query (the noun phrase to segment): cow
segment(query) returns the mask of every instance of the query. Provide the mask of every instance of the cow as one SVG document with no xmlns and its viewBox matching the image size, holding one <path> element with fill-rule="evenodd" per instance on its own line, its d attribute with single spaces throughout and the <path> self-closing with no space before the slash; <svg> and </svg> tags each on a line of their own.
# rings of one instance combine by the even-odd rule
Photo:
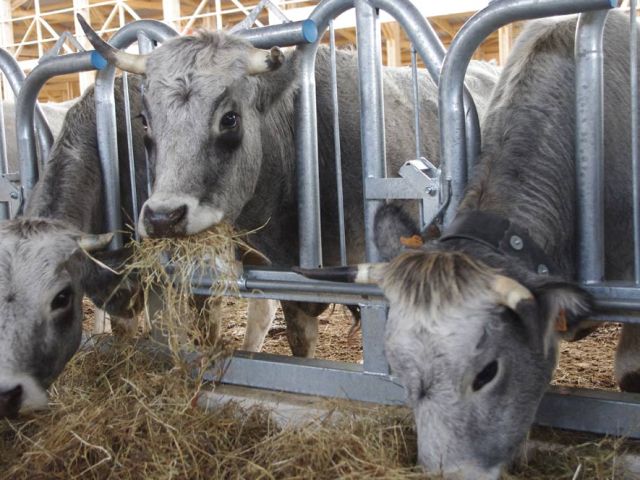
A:
<svg viewBox="0 0 640 480">
<path fill-rule="evenodd" d="M 142 299 L 135 276 L 124 279 L 89 259 L 84 251 L 98 250 L 110 242 L 111 234 L 101 234 L 104 230 L 103 182 L 97 144 L 94 91 L 92 87 L 70 108 L 61 127 L 51 126 L 54 132 L 59 131 L 40 181 L 36 185 L 25 209 L 25 217 L 0 223 L 0 299 L 0 418 L 47 405 L 46 390 L 79 346 L 82 321 L 81 299 L 86 293 L 99 308 L 105 306 L 119 330 L 130 331 L 136 324 L 130 320 L 142 307 Z M 147 184 L 144 143 L 144 127 L 137 113 L 141 111 L 140 81 L 132 75 L 129 84 L 132 118 L 133 149 L 135 161 L 136 188 L 141 202 L 146 199 Z M 122 81 L 118 79 L 114 90 L 118 130 L 118 145 L 122 206 L 130 223 L 133 211 L 124 116 Z M 247 326 L 243 349 L 258 352 L 264 339 L 252 326 L 263 322 L 260 318 L 274 314 L 272 301 L 251 299 L 249 303 Z M 129 247 L 112 252 L 94 253 L 100 261 L 119 270 L 131 253 Z"/>
<path fill-rule="evenodd" d="M 92 87 L 68 111 L 58 137 L 54 143 L 46 166 L 26 205 L 25 216 L 0 223 L 0 412 L 0 418 L 47 406 L 46 390 L 79 346 L 82 326 L 82 297 L 86 294 L 114 315 L 130 318 L 141 303 L 133 301 L 135 289 L 126 286 L 113 293 L 122 280 L 119 276 L 90 260 L 85 252 L 103 248 L 111 239 L 111 234 L 103 234 L 102 179 L 96 138 L 94 93 Z M 131 199 L 126 138 L 120 128 L 118 142 L 124 209 L 131 214 Z M 137 171 L 136 176 L 138 192 L 146 192 L 143 142 L 134 142 Z M 125 258 L 124 251 L 105 253 L 100 259 L 104 262 L 117 268 Z M 124 125 L 124 113 L 122 107 L 122 84 L 118 82 L 115 92 L 119 125 Z M 137 80 L 131 78 L 132 109 L 140 109 L 140 99 L 133 94 L 139 87 Z M 133 119 L 133 133 L 142 139 L 143 127 L 139 119 Z"/>
<path fill-rule="evenodd" d="M 312 277 L 379 283 L 390 305 L 385 337 L 385 351 L 392 370 L 404 385 L 409 405 L 413 408 L 418 434 L 418 460 L 427 470 L 462 479 L 497 479 L 503 466 L 512 459 L 525 438 L 557 363 L 559 330 L 575 330 L 592 310 L 592 300 L 586 291 L 571 282 L 576 276 L 575 74 L 574 55 L 576 18 L 530 22 L 520 35 L 501 74 L 484 118 L 481 155 L 455 217 L 439 239 L 425 242 L 421 249 L 403 251 L 397 237 L 420 233 L 410 215 L 396 204 L 385 205 L 376 214 L 375 235 L 389 263 L 303 272 Z M 605 133 L 606 278 L 613 280 L 630 279 L 633 262 L 629 104 L 629 20 L 623 13 L 611 11 L 604 31 Z M 622 390 L 640 391 L 639 326 L 624 325 L 616 359 L 616 375 Z"/>
<path fill-rule="evenodd" d="M 81 19 L 85 32 L 93 45 L 106 59 L 122 69 L 144 75 L 145 92 L 144 107 L 154 176 L 152 194 L 143 207 L 138 226 L 141 236 L 175 236 L 195 234 L 225 220 L 244 230 L 252 231 L 263 226 L 251 236 L 251 243 L 277 266 L 290 266 L 298 263 L 298 210 L 294 136 L 294 100 L 299 88 L 299 49 L 287 59 L 277 47 L 268 51 L 257 49 L 244 39 L 219 31 L 171 39 L 148 55 L 133 55 L 111 48 Z M 348 258 L 351 262 L 361 260 L 364 252 L 362 208 L 363 198 L 360 139 L 357 54 L 352 50 L 338 50 L 336 54 L 339 91 L 340 134 Z M 323 259 L 330 264 L 339 262 L 336 182 L 332 122 L 333 115 L 329 49 L 321 45 L 317 53 L 316 72 L 322 235 Z M 390 169 L 396 171 L 403 162 L 415 156 L 411 72 L 410 68 L 385 68 L 383 72 L 387 144 L 386 152 Z M 287 336 L 293 355 L 313 357 L 318 335 L 318 316 L 327 305 L 282 301 L 287 328 Z M 418 75 L 421 118 L 420 142 L 423 155 L 438 164 L 437 89 L 427 73 L 421 70 Z M 497 77 L 495 67 L 473 63 L 468 76 L 469 86 L 481 113 Z"/>
</svg>

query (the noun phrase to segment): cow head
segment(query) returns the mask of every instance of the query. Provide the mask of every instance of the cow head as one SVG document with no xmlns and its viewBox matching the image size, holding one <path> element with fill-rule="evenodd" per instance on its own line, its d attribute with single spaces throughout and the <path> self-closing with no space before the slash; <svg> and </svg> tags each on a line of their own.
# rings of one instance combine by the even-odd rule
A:
<svg viewBox="0 0 640 480">
<path fill-rule="evenodd" d="M 25 218 L 3 222 L 0 226 L 0 417 L 17 415 L 21 411 L 42 408 L 47 405 L 46 390 L 78 348 L 81 338 L 82 318 L 82 297 L 87 290 L 99 291 L 92 274 L 94 262 L 88 258 L 86 251 L 103 247 L 110 241 L 111 235 L 83 235 L 53 220 Z M 103 284 L 103 292 L 109 290 Z"/>
<path fill-rule="evenodd" d="M 385 336 L 385 352 L 392 370 L 404 386 L 416 419 L 419 461 L 428 471 L 443 473 L 446 478 L 467 479 L 497 479 L 503 465 L 510 461 L 530 428 L 542 396 L 546 390 L 556 364 L 557 353 L 556 320 L 560 314 L 571 320 L 587 313 L 591 305 L 586 292 L 568 283 L 537 279 L 526 287 L 518 281 L 462 252 L 449 249 L 435 241 L 418 250 L 405 251 L 388 263 L 301 271 L 308 277 L 379 284 L 390 304 Z M 399 228 L 406 233 L 412 232 L 400 222 Z"/>
<path fill-rule="evenodd" d="M 225 220 L 233 222 L 253 195 L 261 169 L 262 157 L 261 127 L 264 120 L 264 110 L 286 89 L 289 79 L 264 81 L 262 77 L 277 69 L 285 61 L 282 52 L 276 48 L 267 51 L 254 48 L 245 40 L 219 32 L 176 38 L 168 41 L 149 55 L 137 56 L 114 50 L 85 25 L 85 30 L 95 48 L 117 67 L 145 75 L 145 107 L 146 139 L 154 176 L 152 194 L 143 206 L 138 227 L 142 236 L 174 236 L 195 234 Z"/>
</svg>

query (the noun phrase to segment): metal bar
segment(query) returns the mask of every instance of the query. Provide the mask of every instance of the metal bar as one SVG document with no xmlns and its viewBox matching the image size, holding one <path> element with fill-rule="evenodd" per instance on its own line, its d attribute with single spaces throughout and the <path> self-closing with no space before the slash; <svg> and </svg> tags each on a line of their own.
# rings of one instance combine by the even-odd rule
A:
<svg viewBox="0 0 640 480">
<path fill-rule="evenodd" d="M 347 265 L 345 226 L 344 215 L 344 204 L 343 187 L 340 134 L 339 107 L 339 101 L 337 79 L 336 52 L 335 33 L 333 19 L 329 24 L 330 32 L 331 86 L 333 106 L 333 125 L 334 147 L 336 174 L 338 220 L 340 251 L 340 265 Z"/>
<path fill-rule="evenodd" d="M 219 380 L 224 383 L 313 395 L 318 395 L 387 404 L 403 404 L 405 397 L 404 389 L 396 379 L 387 375 L 364 372 L 361 365 L 316 359 L 304 359 L 257 353 L 237 352 L 222 365 L 208 371 L 203 377 L 207 380 Z"/>
<path fill-rule="evenodd" d="M 0 175 L 4 176 L 9 171 L 6 145 L 6 137 L 4 117 L 4 110 L 3 103 L 0 99 Z M 0 220 L 5 220 L 10 218 L 10 211 L 9 202 L 0 202 Z M 0 81 L 2 81 L 1 77 Z"/>
<path fill-rule="evenodd" d="M 20 90 L 16 103 L 16 127 L 17 143 L 24 202 L 27 200 L 38 179 L 38 168 L 33 128 L 34 116 L 34 106 L 39 92 L 46 81 L 54 76 L 91 70 L 95 69 L 94 63 L 97 59 L 95 52 L 81 52 L 83 53 L 69 54 L 51 59 L 34 68 Z"/>
<path fill-rule="evenodd" d="M 316 86 L 315 79 L 315 60 L 319 43 L 319 39 L 311 44 L 305 44 L 298 47 L 299 61 L 299 81 L 300 89 L 296 100 L 295 117 L 296 133 L 295 137 L 298 186 L 299 248 L 299 264 L 304 267 L 321 267 L 322 257 L 320 213 L 320 198 L 317 134 Z M 320 39 L 328 26 L 329 21 L 353 6 L 353 0 L 326 0 L 318 5 L 311 13 L 310 18 L 316 23 Z"/>
<path fill-rule="evenodd" d="M 416 159 L 421 159 L 421 146 L 420 123 L 420 103 L 418 79 L 417 54 L 415 47 L 412 44 L 411 51 L 411 60 L 412 74 L 413 92 L 414 114 L 414 126 Z M 419 227 L 421 232 L 424 228 L 424 207 L 423 202 L 419 202 Z"/>
<path fill-rule="evenodd" d="M 318 38 L 318 29 L 316 23 L 310 19 L 301 21 L 291 22 L 276 25 L 240 30 L 233 33 L 246 39 L 254 46 L 258 48 L 270 48 L 275 45 L 280 46 L 293 46 L 308 43 L 314 43 Z"/>
<path fill-rule="evenodd" d="M 138 49 L 140 54 L 146 54 L 151 52 L 154 48 L 154 44 L 144 33 L 140 32 L 138 35 Z M 145 147 L 144 151 L 145 161 L 145 166 L 147 189 L 147 198 L 151 196 L 152 186 L 152 180 L 147 149 Z M 141 81 L 140 86 L 140 92 L 141 96 L 144 96 L 144 85 Z M 137 234 L 137 224 L 136 227 L 136 236 Z M 141 203 L 138 201 L 139 205 Z"/>
<path fill-rule="evenodd" d="M 131 111 L 129 91 L 128 78 L 127 72 L 123 72 L 122 78 L 125 122 L 126 129 L 127 147 L 129 169 L 132 206 L 132 211 L 135 239 L 139 241 L 139 235 L 137 227 L 138 223 L 138 215 L 139 209 L 136 179 L 136 169 L 133 142 L 133 137 L 131 117 Z"/>
<path fill-rule="evenodd" d="M 640 394 L 561 387 L 551 387 L 542 400 L 537 413 L 535 423 L 544 426 L 636 438 L 640 438 Z"/>
<path fill-rule="evenodd" d="M 497 2 L 492 2 L 484 9 L 477 13 L 465 23 L 452 42 L 442 68 L 439 97 L 441 156 L 444 171 L 443 180 L 451 182 L 451 196 L 444 220 L 446 225 L 452 220 L 462 197 L 467 178 L 467 160 L 465 140 L 465 115 L 462 96 L 462 89 L 464 77 L 468 64 L 474 52 L 479 45 L 489 34 L 503 26 L 514 21 L 610 8 L 615 6 L 616 0 L 586 0 L 579 2 L 572 0 L 504 0 Z"/>
<path fill-rule="evenodd" d="M 638 38 L 637 31 L 638 27 L 637 18 L 637 0 L 630 0 L 630 77 L 631 99 L 631 147 L 632 169 L 633 193 L 633 218 L 634 240 L 634 276 L 636 284 L 640 284 L 640 161 L 638 143 L 638 87 Z"/>
<path fill-rule="evenodd" d="M 576 125 L 575 138 L 576 172 L 576 192 L 578 256 L 578 280 L 584 283 L 602 282 L 604 275 L 604 134 L 603 65 L 603 32 L 608 10 L 580 14 L 576 29 L 575 54 L 576 68 L 575 76 L 576 96 Z"/>
<path fill-rule="evenodd" d="M 121 217 L 118 151 L 114 93 L 115 69 L 114 65 L 107 65 L 97 76 L 95 84 L 96 122 L 98 141 L 104 186 L 106 227 L 108 231 L 115 232 L 114 237 L 109 246 L 112 249 L 122 248 L 123 243 L 121 231 L 122 225 Z M 160 22 L 153 20 L 143 20 L 130 23 L 121 28 L 108 42 L 116 48 L 125 48 L 138 40 L 138 35 L 142 32 L 153 41 L 161 42 L 178 35 L 172 28 Z"/>
<path fill-rule="evenodd" d="M 18 63 L 12 55 L 4 49 L 0 48 L 0 69 L 7 79 L 16 98 L 25 79 L 25 75 Z M 36 101 L 35 112 L 35 124 L 43 163 L 48 156 L 53 141 L 53 137 L 43 112 L 39 104 Z"/>
<path fill-rule="evenodd" d="M 440 81 L 440 75 L 445 55 L 445 50 L 437 34 L 415 6 L 408 0 L 370 0 L 372 5 L 385 11 L 394 17 L 403 28 L 416 50 L 420 55 L 433 81 L 438 85 Z M 477 157 L 480 151 L 480 132 L 477 111 L 473 99 L 467 89 L 463 85 L 463 92 L 464 116 L 468 170 L 472 169 L 476 162 Z"/>
<path fill-rule="evenodd" d="M 366 178 L 386 178 L 386 151 L 384 121 L 382 72 L 380 45 L 380 30 L 377 11 L 365 0 L 355 0 L 357 32 L 358 63 L 360 92 L 360 138 L 363 169 L 365 248 L 366 261 L 375 262 L 380 260 L 380 256 L 375 245 L 374 232 L 374 215 L 383 202 L 375 200 L 367 200 L 366 189 Z"/>
<path fill-rule="evenodd" d="M 361 317 L 363 352 L 363 368 L 365 372 L 387 374 L 389 374 L 390 370 L 384 351 L 384 343 L 385 327 L 387 315 L 387 305 L 361 305 L 360 309 Z"/>
</svg>

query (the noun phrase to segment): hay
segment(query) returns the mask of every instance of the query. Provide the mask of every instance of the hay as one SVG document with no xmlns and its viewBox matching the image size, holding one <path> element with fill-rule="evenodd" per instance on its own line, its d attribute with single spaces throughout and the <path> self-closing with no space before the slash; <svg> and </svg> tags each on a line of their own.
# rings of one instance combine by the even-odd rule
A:
<svg viewBox="0 0 640 480">
<path fill-rule="evenodd" d="M 165 357 L 144 352 L 131 344 L 117 343 L 104 349 L 99 345 L 82 351 L 73 359 L 51 392 L 52 408 L 24 420 L 0 420 L 0 479 L 116 478 L 120 479 L 163 478 L 206 479 L 217 478 L 416 478 L 420 475 L 414 467 L 414 437 L 406 411 L 371 408 L 370 417 L 362 420 L 351 414 L 343 415 L 334 423 L 328 420 L 310 428 L 280 429 L 264 409 L 243 410 L 234 403 L 209 412 L 193 406 L 202 384 L 189 379 L 187 373 L 170 365 Z"/>
</svg>

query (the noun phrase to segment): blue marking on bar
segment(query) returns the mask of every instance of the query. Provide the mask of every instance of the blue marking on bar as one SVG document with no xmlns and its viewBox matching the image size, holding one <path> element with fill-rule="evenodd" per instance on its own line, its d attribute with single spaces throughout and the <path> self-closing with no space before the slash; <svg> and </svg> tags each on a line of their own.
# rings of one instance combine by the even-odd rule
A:
<svg viewBox="0 0 640 480">
<path fill-rule="evenodd" d="M 108 64 L 107 60 L 98 52 L 94 50 L 94 51 L 91 52 L 91 63 L 96 69 L 101 70 L 105 68 Z"/>
<path fill-rule="evenodd" d="M 308 19 L 303 21 L 302 28 L 303 38 L 309 43 L 315 42 L 318 38 L 318 29 L 316 24 L 312 19 Z"/>
</svg>

